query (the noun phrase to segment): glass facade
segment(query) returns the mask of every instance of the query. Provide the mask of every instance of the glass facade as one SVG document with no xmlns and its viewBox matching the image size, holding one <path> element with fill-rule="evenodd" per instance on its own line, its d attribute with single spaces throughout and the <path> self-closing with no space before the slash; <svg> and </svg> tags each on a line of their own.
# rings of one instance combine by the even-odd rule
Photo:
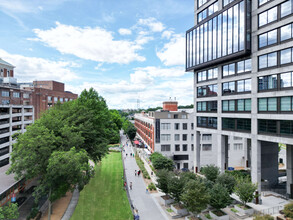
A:
<svg viewBox="0 0 293 220">
<path fill-rule="evenodd" d="M 214 69 L 205 70 L 197 73 L 197 80 L 198 82 L 203 81 L 215 79 L 219 78 L 218 77 L 218 68 L 212 68 Z"/>
<path fill-rule="evenodd" d="M 218 11 L 218 1 L 216 1 L 216 2 L 210 5 L 210 6 L 199 13 L 198 14 L 198 23 L 205 19 L 213 14 Z"/>
<path fill-rule="evenodd" d="M 277 52 L 273 52 L 271 53 L 265 54 L 258 57 L 258 68 L 261 69 L 277 66 Z"/>
<path fill-rule="evenodd" d="M 262 133 L 269 134 L 273 134 L 283 136 L 292 136 L 293 134 L 293 121 L 291 120 L 269 120 L 261 119 L 259 120 L 258 121 L 258 132 L 262 134 Z"/>
<path fill-rule="evenodd" d="M 197 96 L 200 97 L 216 96 L 217 96 L 218 89 L 217 84 L 213 84 L 213 85 L 202 86 L 197 88 Z"/>
<path fill-rule="evenodd" d="M 190 30 L 186 34 L 186 40 L 187 56 L 186 65 L 187 69 L 194 67 L 200 67 L 207 66 L 211 61 L 218 60 L 225 57 L 241 52 L 246 52 L 246 47 L 245 39 L 250 38 L 250 34 L 247 33 L 246 22 L 245 5 L 246 1 L 242 1 L 223 11 L 209 20 L 201 24 L 196 26 Z"/>
<path fill-rule="evenodd" d="M 215 128 L 216 130 L 217 126 L 217 118 L 215 117 L 197 117 L 197 127 Z"/>
<path fill-rule="evenodd" d="M 270 45 L 278 43 L 277 42 L 277 29 L 270 31 L 260 35 L 258 37 L 259 48 L 265 47 Z"/>
<path fill-rule="evenodd" d="M 251 131 L 251 119 L 235 118 L 222 118 L 222 129 L 225 130 L 231 130 L 248 132 Z"/>
<path fill-rule="evenodd" d="M 225 112 L 250 112 L 251 110 L 251 99 L 240 99 L 236 100 L 223 100 L 222 103 L 222 111 Z"/>
<path fill-rule="evenodd" d="M 246 80 L 241 80 L 234 82 L 227 82 L 222 84 L 222 91 L 223 95 L 226 94 L 237 93 L 246 92 L 250 92 L 251 90 L 251 79 L 244 79 Z"/>
<path fill-rule="evenodd" d="M 223 77 L 229 76 L 242 73 L 249 72 L 251 71 L 251 59 L 246 59 L 248 60 L 243 60 L 235 63 L 227 64 L 229 65 L 224 65 L 222 68 Z"/>
<path fill-rule="evenodd" d="M 277 89 L 277 75 L 268 75 L 270 76 L 266 76 L 260 77 L 258 79 L 258 90 L 260 91 L 264 90 Z"/>
<path fill-rule="evenodd" d="M 217 112 L 217 101 L 205 101 L 203 102 L 197 102 L 197 112 Z"/>
</svg>

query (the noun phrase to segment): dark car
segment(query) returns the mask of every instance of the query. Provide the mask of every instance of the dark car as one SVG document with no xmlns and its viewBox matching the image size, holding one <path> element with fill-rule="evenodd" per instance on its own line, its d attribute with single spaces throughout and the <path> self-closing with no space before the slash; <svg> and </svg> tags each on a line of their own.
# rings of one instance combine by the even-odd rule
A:
<svg viewBox="0 0 293 220">
<path fill-rule="evenodd" d="M 18 204 L 18 208 L 19 207 L 26 201 L 27 197 L 19 197 L 16 201 L 16 203 Z"/>
</svg>

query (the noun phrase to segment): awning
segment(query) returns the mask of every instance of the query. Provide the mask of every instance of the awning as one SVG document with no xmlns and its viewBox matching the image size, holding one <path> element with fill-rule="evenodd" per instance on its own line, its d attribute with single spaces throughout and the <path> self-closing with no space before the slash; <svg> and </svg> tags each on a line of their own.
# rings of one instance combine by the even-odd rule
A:
<svg viewBox="0 0 293 220">
<path fill-rule="evenodd" d="M 139 145 L 140 144 L 138 140 L 135 140 L 134 143 L 135 144 Z"/>
</svg>

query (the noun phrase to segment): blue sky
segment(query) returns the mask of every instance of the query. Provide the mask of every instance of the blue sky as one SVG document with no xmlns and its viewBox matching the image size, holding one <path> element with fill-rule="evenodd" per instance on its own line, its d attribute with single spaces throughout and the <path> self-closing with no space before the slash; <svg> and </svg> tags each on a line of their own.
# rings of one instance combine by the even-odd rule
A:
<svg viewBox="0 0 293 220">
<path fill-rule="evenodd" d="M 15 66 L 15 76 L 19 82 L 26 82 L 36 80 L 53 80 L 65 82 L 66 89 L 79 94 L 85 88 L 93 87 L 105 98 L 110 108 L 136 108 L 138 98 L 140 102 L 140 107 L 149 107 L 161 106 L 163 101 L 176 97 L 180 105 L 193 104 L 193 73 L 185 73 L 185 31 L 193 26 L 194 0 L 188 0 L 88 0 L 0 0 L 0 18 L 1 22 L 0 37 L 0 57 Z"/>
</svg>

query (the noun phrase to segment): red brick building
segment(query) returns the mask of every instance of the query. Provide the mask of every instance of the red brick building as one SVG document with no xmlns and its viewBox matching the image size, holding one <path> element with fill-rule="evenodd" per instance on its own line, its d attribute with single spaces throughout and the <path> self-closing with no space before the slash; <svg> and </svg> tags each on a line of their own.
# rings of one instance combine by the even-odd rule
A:
<svg viewBox="0 0 293 220">
<path fill-rule="evenodd" d="M 64 83 L 53 81 L 34 81 L 32 86 L 23 86 L 24 89 L 32 92 L 32 105 L 34 106 L 35 118 L 36 119 L 40 118 L 41 114 L 59 101 L 61 103 L 76 99 L 77 99 L 78 95 L 64 90 Z"/>
</svg>

